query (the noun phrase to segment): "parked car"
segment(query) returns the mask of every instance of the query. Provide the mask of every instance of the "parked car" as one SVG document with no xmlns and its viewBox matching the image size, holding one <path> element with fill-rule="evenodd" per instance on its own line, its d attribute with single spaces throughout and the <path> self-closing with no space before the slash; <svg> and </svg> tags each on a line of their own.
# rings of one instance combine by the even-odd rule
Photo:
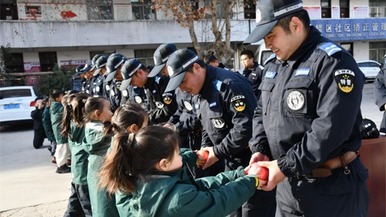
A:
<svg viewBox="0 0 386 217">
<path fill-rule="evenodd" d="M 0 87 L 0 124 L 2 125 L 5 123 L 20 121 L 32 121 L 30 114 L 35 108 L 35 100 L 37 96 L 32 86 L 13 86 L 9 87 Z"/>
<path fill-rule="evenodd" d="M 357 61 L 357 63 L 361 71 L 362 71 L 366 78 L 366 80 L 374 80 L 376 76 L 377 76 L 381 69 L 381 65 L 379 62 L 372 60 L 365 60 L 361 61 Z"/>
</svg>

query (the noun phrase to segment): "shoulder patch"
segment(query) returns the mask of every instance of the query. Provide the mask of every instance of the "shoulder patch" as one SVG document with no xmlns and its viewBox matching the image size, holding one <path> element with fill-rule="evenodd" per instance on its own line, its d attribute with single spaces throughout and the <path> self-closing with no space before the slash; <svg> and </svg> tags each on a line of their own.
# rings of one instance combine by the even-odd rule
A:
<svg viewBox="0 0 386 217">
<path fill-rule="evenodd" d="M 246 106 L 245 97 L 244 95 L 239 95 L 232 97 L 230 101 L 234 109 L 238 112 L 240 112 L 244 111 Z"/>
<path fill-rule="evenodd" d="M 331 56 L 336 53 L 342 51 L 342 49 L 335 44 L 331 42 L 323 42 L 325 43 L 321 43 L 318 47 L 318 48 L 326 53 L 327 53 L 328 56 Z"/>
<path fill-rule="evenodd" d="M 344 93 L 349 93 L 354 89 L 355 73 L 352 71 L 348 69 L 340 69 L 334 72 L 334 77 L 340 91 Z"/>
<path fill-rule="evenodd" d="M 173 100 L 173 94 L 171 93 L 164 93 L 163 96 L 163 101 L 166 105 L 170 105 Z"/>
</svg>

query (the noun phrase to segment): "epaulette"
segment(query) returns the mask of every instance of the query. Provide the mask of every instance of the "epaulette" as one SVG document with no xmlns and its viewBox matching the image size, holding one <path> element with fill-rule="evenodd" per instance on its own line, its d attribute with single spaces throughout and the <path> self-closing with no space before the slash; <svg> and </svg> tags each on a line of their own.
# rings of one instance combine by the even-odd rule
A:
<svg viewBox="0 0 386 217">
<path fill-rule="evenodd" d="M 264 61 L 263 65 L 265 65 L 269 62 L 270 62 L 275 59 L 276 59 L 276 57 L 275 53 L 273 53 Z"/>
<path fill-rule="evenodd" d="M 327 53 L 328 56 L 331 56 L 336 53 L 342 51 L 342 49 L 338 46 L 335 44 L 331 42 L 323 42 L 325 43 L 321 43 L 318 47 L 318 48 L 326 53 Z"/>
<path fill-rule="evenodd" d="M 226 84 L 219 80 L 215 80 L 214 83 L 214 87 L 215 85 L 216 90 L 220 91 L 224 91 L 226 87 Z"/>
<path fill-rule="evenodd" d="M 160 76 L 156 76 L 155 79 L 155 81 L 158 85 L 160 82 L 161 77 Z"/>
</svg>

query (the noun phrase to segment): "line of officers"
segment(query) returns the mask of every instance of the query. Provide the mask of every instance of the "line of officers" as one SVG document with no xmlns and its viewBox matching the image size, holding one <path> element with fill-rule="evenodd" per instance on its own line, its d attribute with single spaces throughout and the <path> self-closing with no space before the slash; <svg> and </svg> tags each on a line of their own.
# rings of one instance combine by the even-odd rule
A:
<svg viewBox="0 0 386 217">
<path fill-rule="evenodd" d="M 221 123 L 217 123 L 212 120 L 202 120 L 198 117 L 200 106 L 200 95 L 192 95 L 182 91 L 178 88 L 172 92 L 165 92 L 169 79 L 166 63 L 170 55 L 178 48 L 173 44 L 167 43 L 159 46 L 154 53 L 154 67 L 148 67 L 142 64 L 138 59 L 132 58 L 127 58 L 121 54 L 115 53 L 108 55 L 98 54 L 93 57 L 90 64 L 82 64 L 77 67 L 75 76 L 79 76 L 83 80 L 81 90 L 86 93 L 92 96 L 104 97 L 110 101 L 111 109 L 114 112 L 116 108 L 128 101 L 138 103 L 148 112 L 150 124 L 167 124 L 174 128 L 179 132 L 181 143 L 181 147 L 197 150 L 201 148 L 202 144 L 208 145 L 205 134 L 211 134 L 216 133 L 206 130 L 203 137 L 203 128 L 205 121 L 213 122 L 214 125 L 221 125 Z M 241 208 L 230 216 L 275 216 L 276 203 L 275 200 L 275 192 L 266 192 L 258 190 L 256 194 Z M 241 76 L 246 77 L 246 83 L 248 83 L 256 90 L 261 81 L 262 71 L 262 67 L 255 63 L 252 68 L 244 70 Z M 206 176 L 213 175 L 228 169 L 226 161 L 220 160 L 209 168 L 203 170 L 196 168 L 193 171 L 195 178 Z M 243 159 L 243 164 L 248 162 L 251 154 L 247 145 L 249 158 Z M 259 94 L 255 92 L 257 100 Z M 225 122 L 232 122 L 230 119 Z"/>
</svg>

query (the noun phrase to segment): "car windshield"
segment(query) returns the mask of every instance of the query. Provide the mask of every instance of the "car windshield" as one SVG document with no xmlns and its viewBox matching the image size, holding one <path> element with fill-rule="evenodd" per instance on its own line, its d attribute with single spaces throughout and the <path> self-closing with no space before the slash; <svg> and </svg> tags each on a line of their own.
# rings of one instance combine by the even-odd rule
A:
<svg viewBox="0 0 386 217">
<path fill-rule="evenodd" d="M 0 99 L 10 98 L 15 97 L 28 97 L 32 96 L 31 90 L 29 89 L 12 89 L 10 90 L 0 90 Z"/>
</svg>

